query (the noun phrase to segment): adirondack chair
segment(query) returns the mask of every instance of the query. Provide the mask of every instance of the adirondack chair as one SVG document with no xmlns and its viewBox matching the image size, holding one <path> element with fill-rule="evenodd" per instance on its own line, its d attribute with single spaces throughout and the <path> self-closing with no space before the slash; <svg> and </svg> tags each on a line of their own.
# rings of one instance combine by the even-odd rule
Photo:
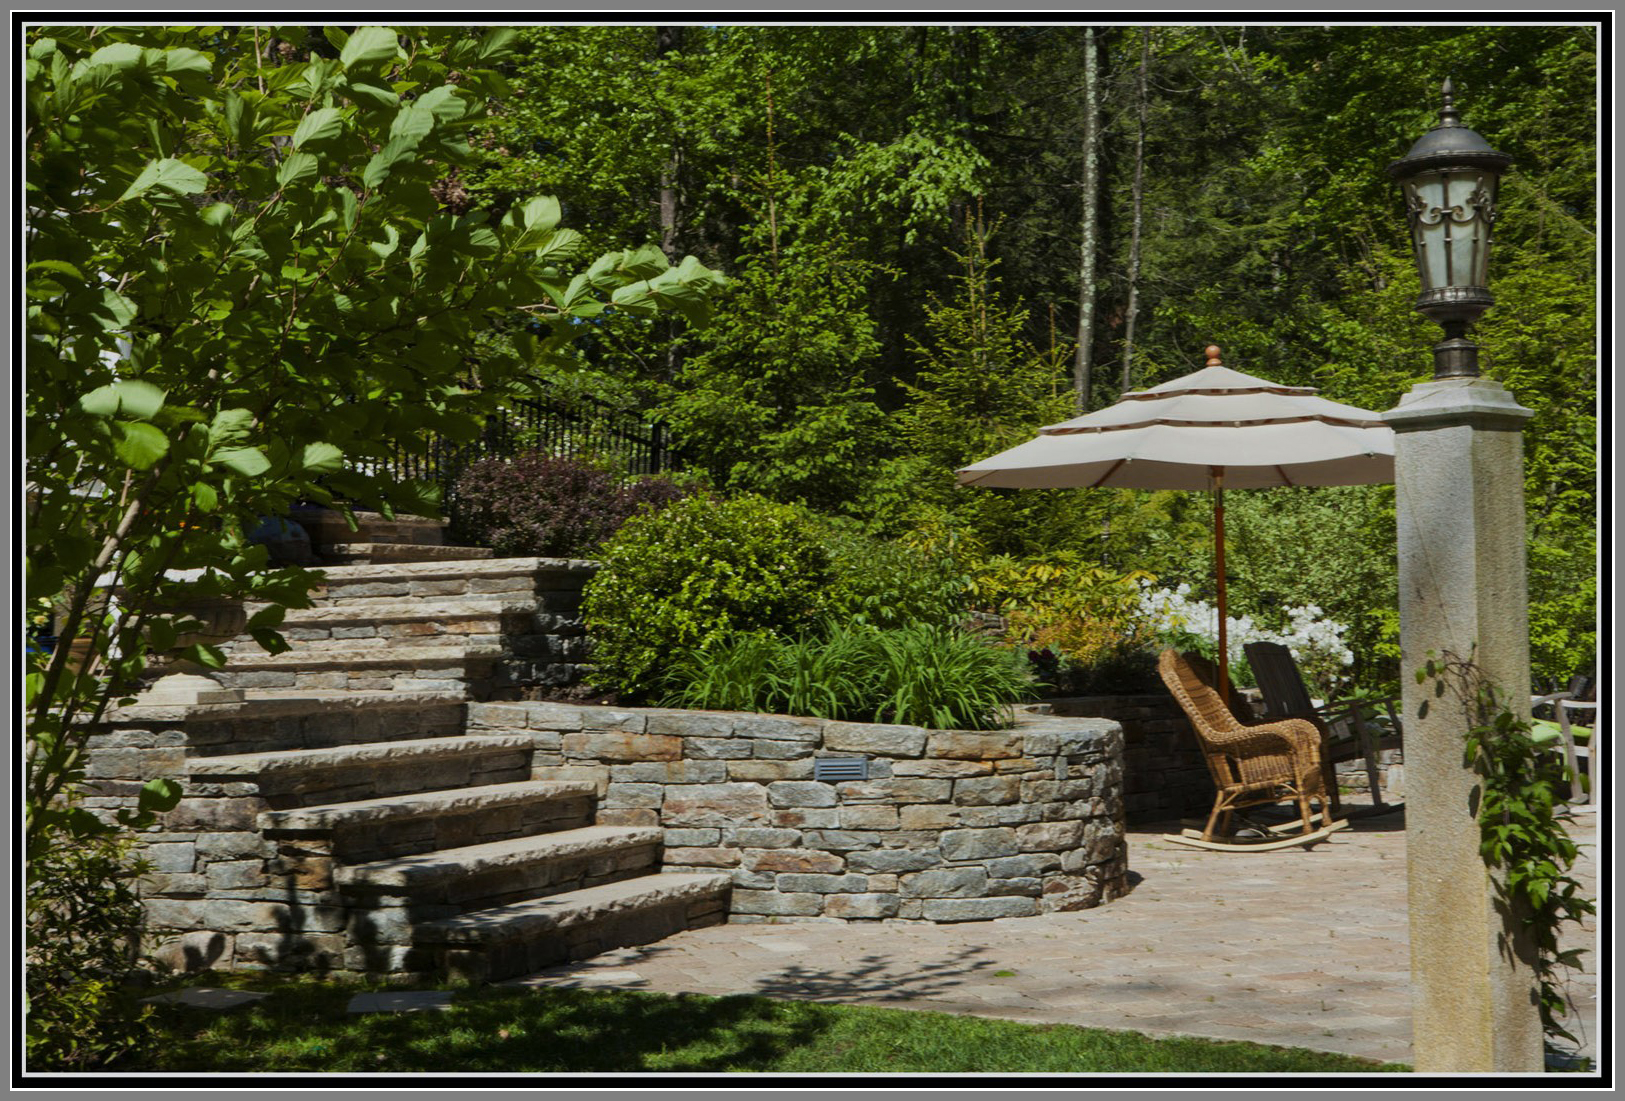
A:
<svg viewBox="0 0 1625 1101">
<path fill-rule="evenodd" d="M 1385 810 L 1377 762 L 1379 751 L 1401 746 L 1401 730 L 1394 699 L 1374 701 L 1384 709 L 1391 725 L 1385 733 L 1374 723 L 1368 713 L 1373 701 L 1345 700 L 1316 707 L 1288 647 L 1278 643 L 1256 642 L 1243 648 L 1264 700 L 1266 719 L 1302 718 L 1315 725 L 1323 737 L 1322 762 L 1328 789 L 1336 799 L 1335 763 L 1363 758 L 1375 810 Z"/>
<path fill-rule="evenodd" d="M 1570 803 L 1578 809 L 1593 810 L 1600 804 L 1602 772 L 1602 744 L 1596 686 L 1592 678 L 1577 675 L 1564 690 L 1531 698 L 1531 712 L 1539 720 L 1541 710 L 1550 709 L 1557 725 L 1567 774 L 1570 779 Z M 1591 732 L 1585 745 L 1577 741 L 1575 727 L 1589 723 Z M 1578 766 L 1581 759 L 1586 761 L 1591 791 L 1586 791 Z"/>
</svg>

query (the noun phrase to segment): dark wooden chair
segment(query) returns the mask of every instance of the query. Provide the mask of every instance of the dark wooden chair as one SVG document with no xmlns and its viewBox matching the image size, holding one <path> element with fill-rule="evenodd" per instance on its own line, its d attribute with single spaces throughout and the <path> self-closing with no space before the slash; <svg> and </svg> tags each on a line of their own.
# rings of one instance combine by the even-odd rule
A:
<svg viewBox="0 0 1625 1101">
<path fill-rule="evenodd" d="M 1569 803 L 1594 809 L 1601 801 L 1601 766 L 1602 748 L 1596 685 L 1592 677 L 1575 676 L 1563 690 L 1531 698 L 1531 714 L 1539 719 L 1541 711 L 1549 710 L 1558 726 L 1565 767 L 1570 785 Z M 1575 725 L 1590 725 L 1591 732 L 1585 744 L 1581 744 L 1576 740 Z M 1591 791 L 1586 791 L 1579 767 L 1580 761 L 1585 761 Z"/>
<path fill-rule="evenodd" d="M 1265 719 L 1302 718 L 1315 726 L 1323 738 L 1321 757 L 1328 789 L 1336 795 L 1335 763 L 1363 758 L 1375 809 L 1384 809 L 1377 757 L 1382 750 L 1400 748 L 1402 732 L 1394 700 L 1342 700 L 1316 707 L 1289 648 L 1276 642 L 1256 642 L 1247 644 L 1243 649 L 1265 702 Z M 1381 706 L 1391 724 L 1385 732 L 1369 714 L 1373 706 Z"/>
</svg>

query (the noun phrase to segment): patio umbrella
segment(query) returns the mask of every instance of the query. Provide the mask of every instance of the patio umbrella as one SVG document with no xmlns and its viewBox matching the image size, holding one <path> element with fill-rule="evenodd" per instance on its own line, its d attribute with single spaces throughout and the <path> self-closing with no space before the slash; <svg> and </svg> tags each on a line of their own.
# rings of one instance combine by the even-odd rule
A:
<svg viewBox="0 0 1625 1101">
<path fill-rule="evenodd" d="M 1214 490 L 1214 504 L 1221 694 L 1228 689 L 1223 489 L 1307 485 L 1353 485 L 1393 481 L 1394 435 L 1376 413 L 1318 397 L 1316 388 L 1285 386 L 1223 367 L 1218 346 L 1209 345 L 1204 369 L 1143 391 L 1128 393 L 1112 406 L 1040 430 L 1039 437 L 959 470 L 960 484 L 1000 488 L 1112 488 Z"/>
</svg>

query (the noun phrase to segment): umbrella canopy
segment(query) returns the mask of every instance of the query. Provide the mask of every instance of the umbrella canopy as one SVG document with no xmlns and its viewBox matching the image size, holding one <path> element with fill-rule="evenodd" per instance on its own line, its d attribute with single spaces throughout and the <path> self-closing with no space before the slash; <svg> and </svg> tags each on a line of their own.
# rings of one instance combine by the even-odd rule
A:
<svg viewBox="0 0 1625 1101">
<path fill-rule="evenodd" d="M 1393 433 L 1375 413 L 1318 397 L 1314 388 L 1283 386 L 1218 365 L 1216 347 L 1210 347 L 1208 367 L 1151 389 L 1127 394 L 1116 405 L 1042 429 L 1038 437 L 958 471 L 960 484 L 1010 488 L 1112 487 L 1150 489 L 1208 489 L 1217 468 L 1227 488 L 1263 488 L 1298 485 L 1353 485 L 1393 480 Z"/>
<path fill-rule="evenodd" d="M 960 484 L 1000 488 L 1112 488 L 1215 490 L 1216 557 L 1221 679 L 1227 675 L 1225 584 L 1223 561 L 1223 489 L 1383 483 L 1393 480 L 1395 438 L 1378 414 L 1318 397 L 1315 388 L 1285 386 L 1223 367 L 1217 346 L 1209 346 L 1204 369 L 1143 391 L 1128 393 L 1112 406 L 1040 430 L 1039 437 L 959 470 Z"/>
</svg>

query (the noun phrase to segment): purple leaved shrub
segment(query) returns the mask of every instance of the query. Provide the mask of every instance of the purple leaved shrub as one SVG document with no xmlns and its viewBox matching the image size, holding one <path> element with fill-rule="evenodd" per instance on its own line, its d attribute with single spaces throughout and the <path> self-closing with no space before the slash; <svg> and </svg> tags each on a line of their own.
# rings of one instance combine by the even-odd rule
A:
<svg viewBox="0 0 1625 1101">
<path fill-rule="evenodd" d="M 591 557 L 622 524 L 646 506 L 661 509 L 685 496 L 685 490 L 665 476 L 649 476 L 628 482 L 602 467 L 579 460 L 536 453 L 512 458 L 488 458 L 471 463 L 457 479 L 453 535 L 461 544 L 490 547 L 497 556 Z"/>
</svg>

